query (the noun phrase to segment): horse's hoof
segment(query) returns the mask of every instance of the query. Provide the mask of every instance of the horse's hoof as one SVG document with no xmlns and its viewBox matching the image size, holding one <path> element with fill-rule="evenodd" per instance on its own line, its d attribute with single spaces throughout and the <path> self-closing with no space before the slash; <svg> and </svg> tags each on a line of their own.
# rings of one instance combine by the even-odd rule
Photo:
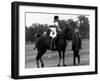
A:
<svg viewBox="0 0 100 81">
<path fill-rule="evenodd" d="M 42 65 L 42 69 L 44 66 L 45 65 Z"/>
<path fill-rule="evenodd" d="M 39 68 L 39 66 L 36 67 Z"/>
<path fill-rule="evenodd" d="M 63 66 L 68 66 L 65 64 L 63 64 Z"/>
<path fill-rule="evenodd" d="M 58 67 L 60 67 L 60 64 L 58 64 Z"/>
</svg>

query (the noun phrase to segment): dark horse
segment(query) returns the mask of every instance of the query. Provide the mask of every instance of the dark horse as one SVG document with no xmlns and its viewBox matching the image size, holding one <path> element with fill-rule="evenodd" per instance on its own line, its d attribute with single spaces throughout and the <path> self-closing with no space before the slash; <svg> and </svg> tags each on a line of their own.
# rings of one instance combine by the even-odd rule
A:
<svg viewBox="0 0 100 81">
<path fill-rule="evenodd" d="M 58 66 L 60 66 L 61 58 L 63 59 L 63 66 L 65 66 L 65 51 L 67 44 L 66 40 L 69 40 L 70 38 L 70 28 L 68 27 L 67 26 L 64 30 L 57 35 L 56 43 L 57 49 L 55 50 L 51 50 L 54 51 L 58 51 L 59 57 L 59 61 Z M 39 66 L 39 60 L 41 64 L 41 67 L 44 67 L 44 64 L 42 60 L 42 56 L 44 55 L 47 50 L 50 50 L 50 47 L 52 38 L 47 35 L 46 37 L 40 37 L 36 44 L 37 51 L 36 62 L 38 68 Z"/>
</svg>

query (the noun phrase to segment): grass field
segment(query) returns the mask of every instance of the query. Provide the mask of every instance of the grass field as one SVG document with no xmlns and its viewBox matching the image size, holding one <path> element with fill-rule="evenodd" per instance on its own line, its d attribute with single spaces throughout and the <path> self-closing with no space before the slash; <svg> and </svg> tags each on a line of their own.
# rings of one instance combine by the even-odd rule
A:
<svg viewBox="0 0 100 81">
<path fill-rule="evenodd" d="M 36 62 L 35 57 L 36 59 L 37 52 L 38 51 L 34 50 L 34 44 L 26 44 L 25 47 L 25 68 L 36 68 Z M 45 67 L 56 67 L 58 63 L 59 60 L 58 53 L 57 51 L 53 52 L 55 51 L 50 51 L 48 50 L 43 56 L 42 58 L 44 63 Z M 77 66 L 82 65 L 89 65 L 89 39 L 83 39 L 82 42 L 82 48 L 80 52 L 80 64 Z M 65 67 L 69 66 L 73 66 L 73 53 L 71 49 L 71 43 L 72 45 L 71 40 L 68 44 L 67 49 L 66 47 L 65 58 L 65 62 L 67 66 Z"/>
</svg>

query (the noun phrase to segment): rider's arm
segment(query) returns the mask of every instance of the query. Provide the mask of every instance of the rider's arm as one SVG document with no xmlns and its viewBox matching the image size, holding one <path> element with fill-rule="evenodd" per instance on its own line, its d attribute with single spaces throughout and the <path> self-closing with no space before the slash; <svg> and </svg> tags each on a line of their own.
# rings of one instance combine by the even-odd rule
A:
<svg viewBox="0 0 100 81">
<path fill-rule="evenodd" d="M 57 30 L 61 31 L 61 30 L 59 26 L 58 22 L 56 22 L 55 25 L 57 29 Z"/>
<path fill-rule="evenodd" d="M 60 32 L 61 30 L 59 26 L 58 24 L 57 28 Z"/>
</svg>

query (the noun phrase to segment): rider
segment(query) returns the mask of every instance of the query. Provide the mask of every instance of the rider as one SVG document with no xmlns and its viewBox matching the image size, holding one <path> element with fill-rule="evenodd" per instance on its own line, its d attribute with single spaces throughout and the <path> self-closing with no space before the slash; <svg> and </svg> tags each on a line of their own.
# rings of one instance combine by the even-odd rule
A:
<svg viewBox="0 0 100 81">
<path fill-rule="evenodd" d="M 61 32 L 61 30 L 59 26 L 59 22 L 58 24 L 59 20 L 59 16 L 54 16 L 54 19 L 53 24 L 54 22 L 53 26 L 50 27 L 51 32 L 50 33 L 50 37 L 52 37 L 52 39 L 54 42 L 54 48 L 56 48 L 55 41 L 56 38 L 58 33 L 57 34 L 57 30 L 59 32 Z M 53 43 L 53 42 L 52 41 L 52 43 Z"/>
</svg>

